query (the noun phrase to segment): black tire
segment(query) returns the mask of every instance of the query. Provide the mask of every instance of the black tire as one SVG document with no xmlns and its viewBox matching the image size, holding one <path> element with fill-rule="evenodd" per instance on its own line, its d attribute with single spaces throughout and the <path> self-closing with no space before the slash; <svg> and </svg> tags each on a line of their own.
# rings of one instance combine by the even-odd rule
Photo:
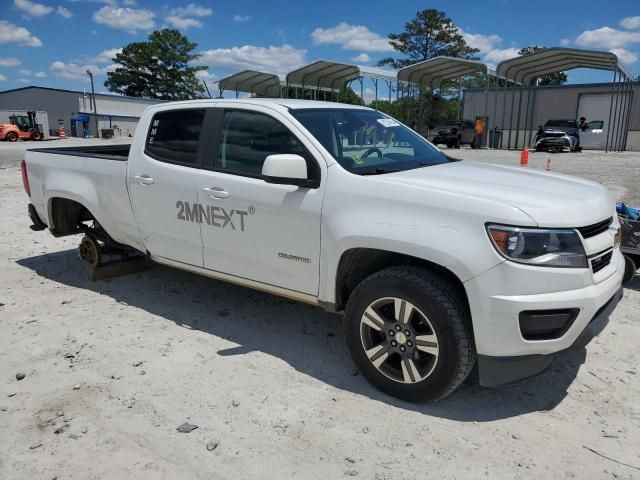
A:
<svg viewBox="0 0 640 480">
<path fill-rule="evenodd" d="M 446 144 L 447 146 L 447 148 L 453 148 L 453 146 L 454 144 L 450 142 Z"/>
<path fill-rule="evenodd" d="M 40 141 L 43 139 L 43 135 L 42 133 L 38 131 L 35 131 L 31 133 L 31 139 L 34 141 Z"/>
<path fill-rule="evenodd" d="M 625 260 L 625 270 L 623 278 L 623 283 L 627 283 L 633 279 L 637 271 L 637 267 L 633 259 L 628 255 L 623 255 Z"/>
<path fill-rule="evenodd" d="M 454 289 L 444 278 L 433 272 L 412 265 L 387 268 L 368 277 L 357 286 L 349 298 L 345 314 L 344 324 L 346 341 L 352 358 L 363 376 L 378 389 L 388 394 L 411 402 L 440 400 L 453 392 L 467 377 L 475 364 L 476 356 L 468 313 Z M 414 306 L 406 323 L 396 322 L 393 316 L 398 317 L 404 315 L 395 311 L 389 324 L 385 323 L 378 332 L 372 329 L 364 314 L 370 308 L 376 309 L 377 302 L 384 302 L 390 299 L 409 302 Z M 400 331 L 395 337 L 390 334 L 394 324 L 411 325 L 415 342 L 412 352 L 400 353 L 396 350 L 387 354 L 381 366 L 377 367 L 373 362 L 376 358 L 371 353 L 377 346 L 367 349 L 364 344 L 369 342 L 370 331 L 389 346 L 394 338 L 399 342 L 408 349 L 411 345 L 410 335 L 400 337 Z M 422 328 L 427 328 L 428 337 L 434 337 L 436 354 L 422 352 L 427 344 L 419 339 Z M 385 320 L 390 318 L 388 305 L 383 305 L 378 312 Z M 408 368 L 399 369 L 406 360 L 408 355 L 412 373 L 407 375 Z M 406 311 L 403 306 L 399 312 Z M 425 345 L 420 349 L 418 344 Z M 379 369 L 386 369 L 386 373 Z"/>
<path fill-rule="evenodd" d="M 461 138 L 462 137 L 458 136 L 455 141 L 453 146 L 454 146 L 455 149 L 459 149 L 461 146 Z"/>
<path fill-rule="evenodd" d="M 10 132 L 6 134 L 5 139 L 6 141 L 13 142 L 17 141 L 19 137 L 17 133 L 13 132 Z"/>
</svg>

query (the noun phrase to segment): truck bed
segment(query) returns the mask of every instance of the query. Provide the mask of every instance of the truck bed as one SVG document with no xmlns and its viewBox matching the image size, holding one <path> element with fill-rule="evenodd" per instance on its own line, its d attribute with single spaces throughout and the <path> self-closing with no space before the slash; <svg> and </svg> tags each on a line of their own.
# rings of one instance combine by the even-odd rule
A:
<svg viewBox="0 0 640 480">
<path fill-rule="evenodd" d="M 84 206 L 112 237 L 117 242 L 134 246 L 139 238 L 139 229 L 134 217 L 129 197 L 127 182 L 128 153 L 131 148 L 130 144 L 116 145 L 30 149 L 25 152 L 25 162 L 31 187 L 31 202 L 41 220 L 50 228 L 52 217 L 49 210 L 53 207 L 52 199 L 63 199 L 76 202 Z"/>
<path fill-rule="evenodd" d="M 107 145 L 87 147 L 86 146 L 74 147 L 64 147 L 40 148 L 30 149 L 27 151 L 59 155 L 69 155 L 79 157 L 99 158 L 101 159 L 119 161 L 127 161 L 131 145 L 129 144 L 120 144 L 116 145 Z"/>
</svg>

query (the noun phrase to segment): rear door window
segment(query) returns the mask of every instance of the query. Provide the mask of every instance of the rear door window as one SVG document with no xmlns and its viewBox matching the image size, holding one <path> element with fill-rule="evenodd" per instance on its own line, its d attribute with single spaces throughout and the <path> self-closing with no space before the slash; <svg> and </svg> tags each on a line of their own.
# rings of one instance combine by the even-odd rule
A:
<svg viewBox="0 0 640 480">
<path fill-rule="evenodd" d="M 173 163 L 192 165 L 197 164 L 197 152 L 202 125 L 206 110 L 172 110 L 155 114 L 152 120 L 145 148 L 145 153 L 158 160 Z"/>
</svg>

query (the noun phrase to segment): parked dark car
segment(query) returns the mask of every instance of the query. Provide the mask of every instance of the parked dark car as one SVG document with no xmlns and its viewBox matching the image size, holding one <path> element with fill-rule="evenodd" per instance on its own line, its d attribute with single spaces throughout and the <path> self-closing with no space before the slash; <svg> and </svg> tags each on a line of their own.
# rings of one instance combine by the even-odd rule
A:
<svg viewBox="0 0 640 480">
<path fill-rule="evenodd" d="M 565 150 L 576 151 L 579 149 L 579 128 L 576 120 L 569 120 L 561 119 L 559 120 L 548 120 L 543 127 L 538 129 L 535 140 L 535 147 L 536 151 L 549 152 L 560 152 Z"/>
<path fill-rule="evenodd" d="M 433 133 L 432 143 L 436 145 L 441 144 L 445 144 L 450 148 L 459 148 L 463 144 L 467 144 L 472 145 L 474 140 L 475 133 L 474 128 L 474 123 L 469 120 L 464 120 L 460 121 L 451 121 L 434 128 Z"/>
</svg>

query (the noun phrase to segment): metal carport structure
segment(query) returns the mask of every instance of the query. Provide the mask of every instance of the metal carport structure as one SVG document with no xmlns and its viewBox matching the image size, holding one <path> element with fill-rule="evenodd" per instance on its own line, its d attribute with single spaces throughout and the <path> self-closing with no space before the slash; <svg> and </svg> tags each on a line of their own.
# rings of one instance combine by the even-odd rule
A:
<svg viewBox="0 0 640 480">
<path fill-rule="evenodd" d="M 496 75 L 495 67 L 476 60 L 439 56 L 404 67 L 398 71 L 398 97 L 404 96 L 405 92 L 409 95 L 416 90 L 420 98 L 424 88 L 428 88 L 432 93 L 435 88 L 440 89 L 443 83 L 449 80 L 458 79 L 459 83 L 458 96 L 459 106 L 463 79 L 463 77 L 479 73 L 485 76 L 486 93 L 489 87 L 490 79 Z M 419 108 L 422 109 L 422 101 Z M 423 115 L 421 110 L 419 116 Z"/>
<path fill-rule="evenodd" d="M 515 129 L 515 149 L 520 148 L 519 140 L 523 95 L 523 91 L 527 89 L 522 147 L 530 144 L 532 135 L 530 120 L 531 88 L 536 79 L 544 75 L 580 68 L 614 71 L 613 78 L 605 151 L 612 150 L 623 151 L 625 148 L 632 103 L 632 85 L 633 77 L 629 70 L 622 64 L 616 55 L 610 52 L 554 47 L 503 61 L 497 67 L 497 76 L 506 79 L 503 86 L 504 92 L 503 98 L 502 130 L 505 130 L 507 96 L 506 91 L 509 83 L 521 85 L 518 89 L 518 102 Z M 511 138 L 514 127 L 513 122 L 516 92 L 512 90 L 509 120 L 509 134 L 506 147 L 511 149 Z M 498 108 L 498 95 L 495 96 L 494 118 Z M 534 109 L 536 91 L 534 88 Z"/>
<path fill-rule="evenodd" d="M 281 97 L 283 83 L 279 76 L 275 74 L 251 70 L 245 70 L 224 78 L 217 82 L 221 97 L 225 90 L 235 91 L 236 99 L 240 92 L 258 95 L 265 97 Z"/>
<path fill-rule="evenodd" d="M 364 78 L 370 79 L 375 87 L 375 100 L 378 101 L 378 81 L 382 80 L 387 84 L 389 91 L 389 101 L 391 101 L 393 83 L 397 81 L 396 72 L 380 69 L 324 60 L 319 60 L 289 72 L 286 77 L 287 87 L 293 87 L 297 99 L 298 89 L 302 89 L 303 97 L 305 89 L 312 90 L 314 96 L 317 100 L 319 91 L 325 92 L 324 96 L 326 100 L 326 92 L 337 92 L 348 86 L 353 80 L 360 80 L 360 98 L 364 101 Z"/>
</svg>

